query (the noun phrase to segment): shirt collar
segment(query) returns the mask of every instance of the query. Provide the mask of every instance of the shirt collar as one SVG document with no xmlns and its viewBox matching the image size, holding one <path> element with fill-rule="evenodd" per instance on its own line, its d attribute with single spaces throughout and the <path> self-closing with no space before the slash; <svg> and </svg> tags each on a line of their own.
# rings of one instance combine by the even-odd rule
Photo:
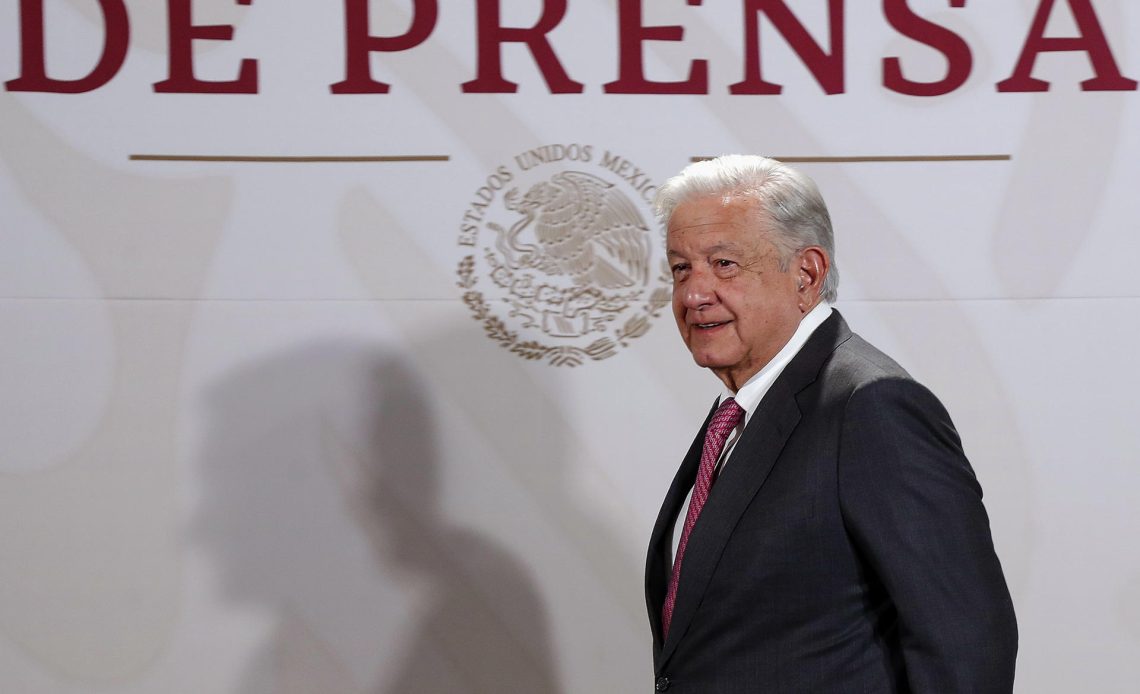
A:
<svg viewBox="0 0 1140 694">
<path fill-rule="evenodd" d="M 829 303 L 821 302 L 802 317 L 798 327 L 784 347 L 759 371 L 755 374 L 735 393 L 725 387 L 719 402 L 723 402 L 726 398 L 733 397 L 745 412 L 744 422 L 749 418 L 771 386 L 786 366 L 796 355 L 814 332 L 831 314 L 833 310 Z"/>
</svg>

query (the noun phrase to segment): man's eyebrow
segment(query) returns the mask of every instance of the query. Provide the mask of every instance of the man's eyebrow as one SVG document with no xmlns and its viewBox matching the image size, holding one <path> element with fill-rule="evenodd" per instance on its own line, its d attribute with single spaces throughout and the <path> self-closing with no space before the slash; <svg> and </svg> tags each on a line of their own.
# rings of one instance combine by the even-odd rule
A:
<svg viewBox="0 0 1140 694">
<path fill-rule="evenodd" d="M 699 250 L 696 255 L 713 255 L 724 252 L 735 253 L 741 252 L 741 245 L 730 242 L 721 242 Z M 667 249 L 667 256 L 672 257 L 684 257 L 684 254 L 674 249 Z"/>
<path fill-rule="evenodd" d="M 729 242 L 721 242 L 723 243 L 713 244 L 705 248 L 698 248 L 697 255 L 714 255 L 718 253 L 740 253 L 742 245 Z M 682 251 L 676 251 L 671 248 L 667 248 L 666 253 L 669 255 L 683 255 Z"/>
</svg>

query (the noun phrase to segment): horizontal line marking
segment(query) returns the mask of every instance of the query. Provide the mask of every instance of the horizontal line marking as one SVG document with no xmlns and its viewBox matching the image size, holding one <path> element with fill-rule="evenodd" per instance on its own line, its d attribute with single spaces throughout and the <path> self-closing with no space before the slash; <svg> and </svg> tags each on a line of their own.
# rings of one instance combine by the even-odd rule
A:
<svg viewBox="0 0 1140 694">
<path fill-rule="evenodd" d="M 387 297 L 365 298 L 267 298 L 213 297 L 198 298 L 188 297 L 131 297 L 113 296 L 107 297 L 55 296 L 10 296 L 0 298 L 0 303 L 31 302 L 82 302 L 87 303 L 112 302 L 220 303 L 282 304 L 299 303 L 329 303 L 356 304 L 398 302 L 436 302 L 463 303 L 460 297 Z M 859 304 L 968 303 L 1001 302 L 1013 303 L 1055 301 L 1140 301 L 1140 295 L 1090 295 L 1080 296 L 1065 296 L 983 297 L 936 297 L 846 299 L 839 302 L 836 306 Z"/>
<path fill-rule="evenodd" d="M 436 162 L 449 161 L 449 155 L 370 155 L 341 156 L 323 155 L 299 156 L 214 155 L 148 154 L 132 154 L 127 158 L 131 161 L 194 162 L 276 163 L 391 163 L 414 162 Z"/>
<path fill-rule="evenodd" d="M 771 158 L 786 163 L 900 163 L 933 162 L 988 161 L 1009 161 L 1013 157 L 1008 154 L 967 154 L 965 155 L 880 155 L 846 156 L 771 156 Z M 690 161 L 695 162 L 716 158 L 707 156 L 693 156 Z"/>
</svg>

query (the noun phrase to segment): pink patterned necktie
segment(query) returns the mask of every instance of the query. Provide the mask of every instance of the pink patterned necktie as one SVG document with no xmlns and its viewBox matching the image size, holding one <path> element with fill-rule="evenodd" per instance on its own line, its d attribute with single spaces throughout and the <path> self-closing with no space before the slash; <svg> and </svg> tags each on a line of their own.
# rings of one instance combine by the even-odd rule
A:
<svg viewBox="0 0 1140 694">
<path fill-rule="evenodd" d="M 745 412 L 731 397 L 720 405 L 714 414 L 706 431 L 698 472 L 692 492 L 688 509 L 673 565 L 666 598 L 663 605 L 662 613 L 663 635 L 667 637 L 675 604 L 682 562 L 688 539 L 706 501 L 713 481 L 718 460 L 730 432 L 734 430 Z"/>
</svg>

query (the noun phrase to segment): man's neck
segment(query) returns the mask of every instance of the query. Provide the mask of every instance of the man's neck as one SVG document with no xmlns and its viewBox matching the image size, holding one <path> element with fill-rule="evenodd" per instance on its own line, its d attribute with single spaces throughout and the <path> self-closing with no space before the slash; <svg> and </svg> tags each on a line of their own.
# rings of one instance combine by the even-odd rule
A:
<svg viewBox="0 0 1140 694">
<path fill-rule="evenodd" d="M 813 332 L 830 316 L 832 309 L 828 303 L 820 301 L 809 311 L 803 315 L 797 328 L 785 343 L 778 353 L 766 362 L 764 366 L 745 375 L 728 373 L 717 374 L 726 387 L 726 396 L 733 396 L 756 381 L 764 381 L 769 384 L 798 352 L 808 340 Z M 761 389 L 766 392 L 767 387 Z"/>
</svg>

